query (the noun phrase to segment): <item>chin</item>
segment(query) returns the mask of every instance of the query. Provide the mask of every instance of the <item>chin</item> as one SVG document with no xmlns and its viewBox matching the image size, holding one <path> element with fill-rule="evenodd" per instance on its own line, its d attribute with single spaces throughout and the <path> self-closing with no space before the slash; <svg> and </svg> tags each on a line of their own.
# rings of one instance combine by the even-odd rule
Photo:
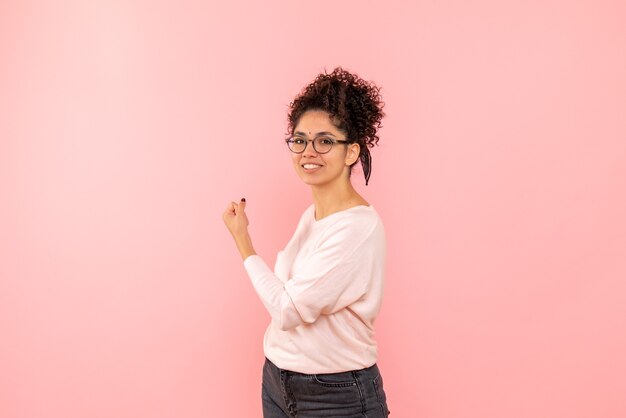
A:
<svg viewBox="0 0 626 418">
<path fill-rule="evenodd" d="M 318 186 L 323 184 L 326 182 L 322 179 L 312 179 L 312 178 L 305 175 L 304 176 L 300 176 L 301 181 L 306 184 L 310 186 Z"/>
<path fill-rule="evenodd" d="M 310 186 L 314 186 L 322 184 L 323 182 L 313 180 L 309 179 L 301 178 L 302 182 Z"/>
</svg>

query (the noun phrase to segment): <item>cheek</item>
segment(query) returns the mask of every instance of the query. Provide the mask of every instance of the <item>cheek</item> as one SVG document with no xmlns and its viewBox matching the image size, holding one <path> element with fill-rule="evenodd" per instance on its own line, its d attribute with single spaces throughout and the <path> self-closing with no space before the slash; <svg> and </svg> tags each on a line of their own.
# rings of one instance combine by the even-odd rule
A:
<svg viewBox="0 0 626 418">
<path fill-rule="evenodd" d="M 300 160 L 300 156 L 297 154 L 292 154 L 291 159 L 294 169 L 298 169 L 299 168 Z"/>
</svg>

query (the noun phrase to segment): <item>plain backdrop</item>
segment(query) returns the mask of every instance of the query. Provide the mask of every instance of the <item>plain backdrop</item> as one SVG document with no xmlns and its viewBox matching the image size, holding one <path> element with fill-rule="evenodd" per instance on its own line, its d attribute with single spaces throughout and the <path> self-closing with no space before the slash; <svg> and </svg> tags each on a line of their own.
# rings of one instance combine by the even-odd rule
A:
<svg viewBox="0 0 626 418">
<path fill-rule="evenodd" d="M 373 149 L 372 181 L 365 187 L 360 166 L 353 175 L 355 186 L 376 208 L 385 222 L 389 252 L 384 303 L 376 323 L 379 357 L 392 418 L 622 418 L 626 414 L 626 6 L 621 1 L 595 0 L 506 2 L 493 0 L 405 1 L 276 1 L 0 0 L 0 417 L 5 418 L 137 418 L 261 417 L 262 337 L 270 318 L 251 285 L 221 215 L 229 201 L 246 197 L 254 246 L 270 265 L 292 234 L 301 213 L 311 202 L 310 190 L 295 176 L 284 140 L 288 102 L 319 73 L 339 65 L 379 84 L 386 106 L 379 146 Z"/>
</svg>

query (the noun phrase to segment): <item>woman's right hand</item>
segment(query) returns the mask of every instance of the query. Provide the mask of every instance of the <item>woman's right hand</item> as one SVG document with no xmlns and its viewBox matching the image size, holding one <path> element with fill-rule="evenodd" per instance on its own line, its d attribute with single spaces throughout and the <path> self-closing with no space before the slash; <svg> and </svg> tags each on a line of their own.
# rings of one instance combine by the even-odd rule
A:
<svg viewBox="0 0 626 418">
<path fill-rule="evenodd" d="M 249 237 L 248 228 L 249 222 L 245 211 L 246 203 L 245 198 L 242 198 L 240 202 L 231 202 L 227 207 L 223 215 L 223 221 L 233 237 L 242 257 L 244 260 L 250 255 L 256 254 L 253 248 L 250 236 Z"/>
<path fill-rule="evenodd" d="M 244 235 L 247 231 L 249 223 L 245 210 L 246 202 L 243 197 L 239 203 L 232 201 L 227 207 L 223 215 L 223 219 L 226 226 L 235 239 Z"/>
</svg>

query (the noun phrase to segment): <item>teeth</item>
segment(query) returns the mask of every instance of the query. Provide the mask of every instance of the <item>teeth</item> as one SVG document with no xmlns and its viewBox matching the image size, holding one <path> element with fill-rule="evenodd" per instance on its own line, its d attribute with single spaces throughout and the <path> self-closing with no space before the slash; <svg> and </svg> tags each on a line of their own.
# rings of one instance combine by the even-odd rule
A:
<svg viewBox="0 0 626 418">
<path fill-rule="evenodd" d="M 303 167 L 307 169 L 312 169 L 320 167 L 320 165 L 312 164 L 304 164 Z"/>
</svg>

